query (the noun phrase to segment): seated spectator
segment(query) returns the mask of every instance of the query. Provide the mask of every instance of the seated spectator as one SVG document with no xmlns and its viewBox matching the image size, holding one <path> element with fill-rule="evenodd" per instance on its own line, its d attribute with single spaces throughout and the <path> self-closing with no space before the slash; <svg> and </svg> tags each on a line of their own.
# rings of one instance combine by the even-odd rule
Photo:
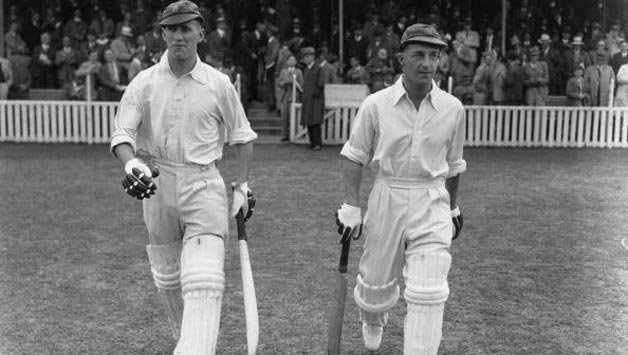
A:
<svg viewBox="0 0 628 355">
<path fill-rule="evenodd" d="M 280 104 L 280 111 L 282 119 L 282 134 L 283 136 L 282 141 L 289 141 L 289 123 L 290 105 L 293 101 L 292 97 L 293 85 L 293 81 L 296 81 L 297 87 L 302 88 L 303 86 L 303 72 L 298 68 L 296 68 L 297 61 L 294 55 L 290 54 L 286 61 L 286 67 L 282 69 L 277 80 L 277 83 L 281 90 L 279 98 Z M 300 102 L 300 90 L 296 90 L 296 102 Z"/>
<path fill-rule="evenodd" d="M 545 106 L 548 96 L 548 92 L 549 75 L 547 65 L 544 61 L 539 61 L 540 52 L 537 46 L 530 48 L 529 57 L 529 62 L 524 64 L 524 69 L 525 77 L 524 81 L 525 89 L 525 101 L 527 106 Z"/>
<path fill-rule="evenodd" d="M 624 40 L 623 40 L 620 45 L 620 52 L 616 53 L 612 58 L 610 63 L 612 68 L 614 72 L 618 73 L 619 70 L 622 65 L 628 63 L 628 43 Z"/>
<path fill-rule="evenodd" d="M 40 41 L 41 43 L 34 48 L 31 64 L 32 76 L 34 88 L 44 88 L 49 89 L 58 87 L 57 84 L 56 69 L 54 61 L 55 57 L 55 52 L 51 45 L 51 40 L 50 35 L 45 31 L 40 37 Z"/>
<path fill-rule="evenodd" d="M 382 41 L 390 56 L 394 56 L 399 50 L 400 46 L 400 36 L 394 32 L 394 26 L 392 23 L 386 26 L 385 31 L 382 38 Z"/>
<path fill-rule="evenodd" d="M 492 53 L 490 52 L 485 52 L 482 57 L 482 61 L 476 70 L 472 83 L 474 91 L 473 96 L 473 105 L 486 105 L 489 99 L 491 83 L 491 76 L 490 69 L 491 71 Z"/>
<path fill-rule="evenodd" d="M 43 26 L 41 22 L 41 17 L 40 13 L 36 11 L 32 13 L 30 21 L 25 24 L 23 34 L 23 38 L 26 43 L 26 47 L 30 50 L 34 49 L 37 44 L 39 43 L 40 37 L 43 31 Z"/>
<path fill-rule="evenodd" d="M 30 96 L 29 93 L 32 81 L 31 76 L 30 65 L 32 58 L 24 53 L 14 53 L 9 58 L 12 70 L 12 82 L 10 86 L 9 85 L 8 99 L 19 100 L 28 100 Z"/>
<path fill-rule="evenodd" d="M 48 33 L 51 40 L 51 44 L 53 48 L 57 48 L 61 45 L 61 41 L 63 26 L 61 19 L 57 18 L 55 11 L 51 6 L 46 9 L 46 13 L 42 29 L 43 31 Z"/>
<path fill-rule="evenodd" d="M 56 52 L 55 59 L 55 64 L 57 68 L 57 76 L 59 84 L 61 88 L 67 89 L 67 85 L 71 84 L 74 78 L 74 74 L 80 62 L 80 54 L 77 49 L 74 49 L 71 45 L 71 40 L 69 36 L 64 36 L 62 40 L 62 48 Z"/>
<path fill-rule="evenodd" d="M 623 63 L 620 67 L 617 73 L 616 80 L 617 87 L 616 92 L 614 103 L 614 107 L 628 107 L 628 63 Z M 626 44 L 626 42 L 623 42 L 622 46 Z"/>
<path fill-rule="evenodd" d="M 0 100 L 6 100 L 8 96 L 9 89 L 13 82 L 13 72 L 10 61 L 4 57 L 4 53 L 0 51 Z"/>
<path fill-rule="evenodd" d="M 623 36 L 620 32 L 620 23 L 614 23 L 611 28 L 610 32 L 606 36 L 605 40 L 608 53 L 611 58 L 616 54 L 620 52 L 620 43 L 624 40 Z"/>
<path fill-rule="evenodd" d="M 128 82 L 131 82 L 136 75 L 144 69 L 145 69 L 145 65 L 143 61 L 142 60 L 144 56 L 143 52 L 136 51 L 133 55 L 132 59 L 128 66 L 128 72 L 127 76 L 128 78 Z"/>
<path fill-rule="evenodd" d="M 583 76 L 584 70 L 583 65 L 579 65 L 574 68 L 573 76 L 568 80 L 566 86 L 567 106 L 573 107 L 577 107 L 588 106 L 588 96 L 587 91 L 585 87 Z"/>
<path fill-rule="evenodd" d="M 366 68 L 360 65 L 359 58 L 354 56 L 350 58 L 350 68 L 346 74 L 346 83 L 351 84 L 358 84 L 369 85 L 370 81 L 370 77 L 369 73 Z"/>
<path fill-rule="evenodd" d="M 607 63 L 607 53 L 604 51 L 599 51 L 596 55 L 596 59 L 595 64 L 586 68 L 584 74 L 584 83 L 590 98 L 590 105 L 594 107 L 605 107 L 609 106 L 610 98 L 610 88 L 611 82 L 615 77 L 613 70 Z"/>
<path fill-rule="evenodd" d="M 113 20 L 108 17 L 107 12 L 103 9 L 98 10 L 98 16 L 92 20 L 88 31 L 94 33 L 97 38 L 113 38 L 114 34 L 115 28 Z"/>
<path fill-rule="evenodd" d="M 361 65 L 367 64 L 366 55 L 368 46 L 369 48 L 369 43 L 367 38 L 363 36 L 362 29 L 356 26 L 353 31 L 353 36 L 351 36 L 347 39 L 346 50 L 346 58 L 357 57 Z"/>
<path fill-rule="evenodd" d="M 80 48 L 81 59 L 85 61 L 89 59 L 89 53 L 93 50 L 97 50 L 100 54 L 105 49 L 97 43 L 97 39 L 95 34 L 91 32 L 88 32 L 86 41 L 83 41 Z"/>
<path fill-rule="evenodd" d="M 73 18 L 67 22 L 64 28 L 64 32 L 65 36 L 69 37 L 71 41 L 71 46 L 76 49 L 80 48 L 82 43 L 85 39 L 88 31 L 88 27 L 87 22 L 83 21 L 81 12 L 80 8 L 73 11 Z"/>
<path fill-rule="evenodd" d="M 382 48 L 386 49 L 386 45 L 385 44 L 382 40 L 382 33 L 378 31 L 374 34 L 373 38 L 374 38 L 372 42 L 370 42 L 367 48 L 366 53 L 366 57 L 367 63 L 372 59 L 377 57 L 379 52 L 379 49 Z M 388 50 L 387 51 L 388 54 L 391 54 Z"/>
<path fill-rule="evenodd" d="M 91 84 L 89 95 L 91 95 L 91 100 L 98 100 L 98 74 L 102 67 L 102 63 L 99 61 L 100 53 L 98 49 L 94 48 L 89 51 L 87 60 L 82 63 L 76 71 L 73 89 L 70 96 L 71 99 L 83 100 L 87 100 L 88 98 L 87 76 L 91 76 L 89 80 Z"/>
<path fill-rule="evenodd" d="M 120 64 L 116 60 L 114 53 L 112 49 L 106 49 L 104 52 L 104 57 L 105 61 L 98 74 L 98 78 L 101 85 L 100 90 L 100 98 L 104 101 L 119 101 L 126 87 L 127 77 L 126 69 Z"/>
<path fill-rule="evenodd" d="M 137 49 L 133 48 L 132 39 L 133 35 L 132 28 L 128 26 L 123 26 L 120 30 L 119 36 L 111 42 L 110 48 L 114 54 L 117 63 L 121 65 L 127 70 L 130 62 Z"/>
<path fill-rule="evenodd" d="M 25 41 L 23 40 L 21 36 L 18 32 L 19 28 L 17 22 L 12 22 L 9 26 L 9 30 L 5 33 L 4 38 L 4 42 L 5 50 L 8 57 L 14 53 L 25 53 L 27 50 Z"/>
<path fill-rule="evenodd" d="M 590 57 L 588 52 L 583 49 L 584 43 L 581 36 L 574 36 L 573 40 L 571 43 L 572 47 L 570 51 L 565 52 L 564 57 L 565 69 L 571 73 L 575 72 L 575 67 L 582 66 L 585 68 L 591 65 L 592 61 Z"/>
<path fill-rule="evenodd" d="M 123 16 L 123 20 L 117 23 L 116 25 L 115 32 L 115 37 L 119 37 L 123 34 L 121 34 L 122 30 L 126 27 L 130 28 L 129 33 L 136 33 L 135 29 L 135 25 L 133 22 L 132 12 L 128 11 L 125 11 Z"/>
<path fill-rule="evenodd" d="M 166 48 L 166 44 L 164 40 L 161 33 L 161 27 L 158 22 L 153 22 L 152 30 L 145 35 L 146 48 L 145 53 L 146 57 L 146 61 L 150 63 L 149 65 L 158 63 L 162 55 Z"/>
<path fill-rule="evenodd" d="M 371 79 L 371 92 L 376 92 L 392 84 L 395 74 L 392 61 L 388 56 L 387 50 L 382 47 L 377 51 L 377 57 L 371 59 L 367 64 L 366 68 L 370 75 Z"/>
<path fill-rule="evenodd" d="M 523 105 L 524 101 L 524 88 L 523 83 L 525 79 L 525 74 L 521 64 L 521 60 L 518 54 L 513 51 L 508 51 L 506 58 L 506 74 L 504 80 L 504 87 L 505 103 L 506 105 L 517 106 Z"/>
</svg>

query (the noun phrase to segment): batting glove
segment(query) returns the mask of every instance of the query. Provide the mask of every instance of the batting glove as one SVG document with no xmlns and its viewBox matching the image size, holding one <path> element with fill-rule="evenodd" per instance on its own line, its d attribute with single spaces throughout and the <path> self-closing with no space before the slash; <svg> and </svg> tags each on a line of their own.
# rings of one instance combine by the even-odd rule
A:
<svg viewBox="0 0 628 355">
<path fill-rule="evenodd" d="M 248 182 L 245 182 L 241 184 L 232 183 L 233 196 L 233 200 L 231 212 L 232 217 L 236 216 L 240 210 L 242 210 L 245 222 L 251 217 L 254 211 L 255 207 L 256 201 L 252 192 L 248 186 Z"/>
<path fill-rule="evenodd" d="M 459 235 L 462 229 L 463 225 L 463 217 L 460 210 L 458 206 L 457 207 L 452 210 L 451 210 L 453 225 L 453 236 L 452 240 L 455 240 Z"/>
<path fill-rule="evenodd" d="M 143 161 L 138 158 L 132 158 L 125 165 L 125 171 L 126 175 L 122 180 L 123 187 L 128 194 L 137 199 L 141 200 L 145 198 L 150 198 L 151 195 L 155 194 L 157 187 L 153 180 L 153 177 L 157 177 L 159 173 L 158 169 L 155 167 L 151 170 Z"/>
<path fill-rule="evenodd" d="M 341 243 L 346 242 L 351 237 L 355 240 L 360 238 L 362 231 L 362 224 L 361 209 L 358 207 L 352 206 L 344 202 L 339 210 L 336 213 L 336 223 L 338 227 L 338 232 L 341 236 Z"/>
</svg>

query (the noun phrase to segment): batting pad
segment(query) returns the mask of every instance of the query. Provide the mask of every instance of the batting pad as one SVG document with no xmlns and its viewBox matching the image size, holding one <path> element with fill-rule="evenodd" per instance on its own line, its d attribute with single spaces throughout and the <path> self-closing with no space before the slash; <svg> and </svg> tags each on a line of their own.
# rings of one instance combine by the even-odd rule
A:
<svg viewBox="0 0 628 355">
<path fill-rule="evenodd" d="M 404 275 L 406 286 L 404 293 L 408 311 L 404 326 L 404 355 L 436 355 L 441 341 L 444 306 L 449 294 L 447 278 L 451 263 L 451 257 L 448 251 L 444 250 L 417 254 L 409 257 L 404 268 Z"/>
<path fill-rule="evenodd" d="M 396 278 L 384 285 L 380 286 L 369 285 L 364 280 L 361 274 L 358 274 L 355 288 L 354 289 L 354 298 L 359 308 L 360 314 L 360 321 L 375 325 L 386 325 L 388 316 L 387 311 L 391 309 L 397 302 L 400 296 L 400 290 Z"/>
<path fill-rule="evenodd" d="M 206 355 L 215 354 L 219 327 L 222 297 L 225 283 L 223 268 L 224 260 L 224 240 L 215 236 L 196 236 L 185 241 L 182 252 L 181 261 L 181 279 L 184 308 L 180 340 L 173 354 L 188 355 Z"/>
<path fill-rule="evenodd" d="M 181 291 L 180 274 L 180 261 L 182 249 L 182 243 L 180 241 L 162 245 L 148 245 L 146 248 L 155 284 L 158 288 L 158 292 L 167 312 L 174 339 L 178 339 L 180 330 L 183 312 L 183 300 Z"/>
</svg>

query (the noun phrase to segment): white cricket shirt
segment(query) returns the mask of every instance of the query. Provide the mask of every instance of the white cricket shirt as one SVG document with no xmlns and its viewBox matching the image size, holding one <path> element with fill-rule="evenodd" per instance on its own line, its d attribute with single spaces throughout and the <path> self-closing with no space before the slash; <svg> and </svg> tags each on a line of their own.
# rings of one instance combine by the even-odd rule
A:
<svg viewBox="0 0 628 355">
<path fill-rule="evenodd" d="M 178 78 L 171 72 L 166 51 L 157 64 L 139 73 L 127 87 L 120 103 L 114 122 L 114 130 L 111 140 L 111 149 L 122 143 L 130 143 L 135 150 L 142 151 L 156 158 L 182 164 L 207 165 L 222 158 L 223 147 L 226 137 L 229 144 L 246 143 L 256 139 L 257 135 L 251 128 L 234 87 L 227 76 L 204 63 L 197 57 L 195 66 L 190 72 Z M 223 136 L 226 128 L 227 137 Z"/>
<path fill-rule="evenodd" d="M 394 85 L 368 96 L 362 103 L 355 118 L 349 140 L 345 144 L 340 154 L 355 162 L 364 165 L 370 164 L 370 168 L 380 176 L 417 179 L 449 178 L 465 171 L 466 163 L 463 157 L 463 148 L 465 132 L 465 112 L 460 100 L 438 88 L 433 81 L 431 90 L 422 101 L 417 110 L 408 96 L 400 76 Z"/>
</svg>

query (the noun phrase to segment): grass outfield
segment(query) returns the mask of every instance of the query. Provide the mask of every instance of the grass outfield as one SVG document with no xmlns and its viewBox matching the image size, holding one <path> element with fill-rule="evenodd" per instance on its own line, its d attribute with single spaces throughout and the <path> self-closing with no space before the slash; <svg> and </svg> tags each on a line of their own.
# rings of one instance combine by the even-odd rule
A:
<svg viewBox="0 0 628 355">
<path fill-rule="evenodd" d="M 447 304 L 440 354 L 628 354 L 628 251 L 622 245 L 628 223 L 626 150 L 512 149 L 466 149 L 468 168 L 461 181 L 459 198 L 465 218 L 465 229 L 452 248 L 453 264 L 449 278 L 451 294 Z M 0 144 L 0 355 L 39 354 L 171 354 L 174 346 L 150 273 L 144 248 L 147 240 L 139 203 L 126 195 L 119 184 L 121 168 L 104 146 Z M 338 146 L 313 154 L 293 145 L 257 145 L 251 183 L 258 199 L 258 209 L 248 228 L 260 318 L 260 354 L 326 354 L 326 318 L 338 255 L 333 214 L 341 200 Z M 222 312 L 218 354 L 245 354 L 245 328 L 236 237 L 227 245 L 227 283 Z M 355 302 L 348 298 L 343 339 L 343 354 L 364 354 Z M 380 354 L 401 354 L 404 300 L 393 309 Z M 233 179 L 235 168 L 232 151 L 228 151 L 221 167 L 226 181 Z M 363 243 L 355 243 L 350 257 L 350 272 L 353 276 Z"/>
</svg>

